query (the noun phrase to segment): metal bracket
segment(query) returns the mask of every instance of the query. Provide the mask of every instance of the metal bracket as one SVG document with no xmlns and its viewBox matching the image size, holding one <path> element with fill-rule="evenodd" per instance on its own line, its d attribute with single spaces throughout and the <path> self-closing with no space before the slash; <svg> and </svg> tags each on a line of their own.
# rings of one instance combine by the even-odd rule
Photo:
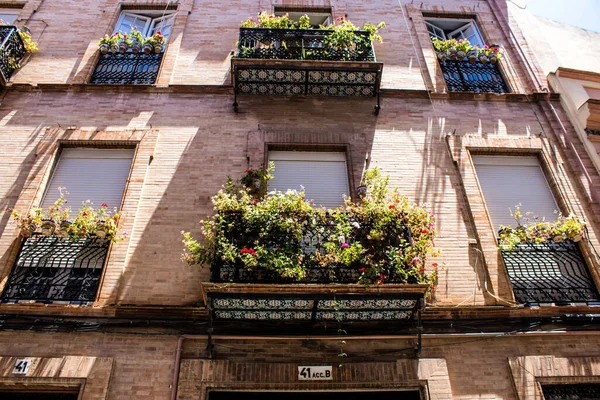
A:
<svg viewBox="0 0 600 400">
<path fill-rule="evenodd" d="M 425 307 L 425 303 L 424 298 L 419 298 L 417 306 L 417 341 L 414 347 L 416 357 L 420 355 L 422 348 L 422 333 L 423 329 L 421 316 L 423 311 Z"/>
<path fill-rule="evenodd" d="M 209 319 L 208 323 L 207 334 L 207 345 L 206 349 L 208 353 L 208 358 L 213 360 L 214 356 L 214 346 L 212 342 L 212 335 L 214 331 L 213 324 L 213 315 L 212 298 L 209 298 L 208 304 L 207 307 Z"/>
</svg>

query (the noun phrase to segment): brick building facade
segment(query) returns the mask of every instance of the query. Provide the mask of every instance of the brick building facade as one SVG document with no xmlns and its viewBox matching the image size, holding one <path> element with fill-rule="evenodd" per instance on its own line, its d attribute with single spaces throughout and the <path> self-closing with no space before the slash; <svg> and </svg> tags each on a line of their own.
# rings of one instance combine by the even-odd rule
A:
<svg viewBox="0 0 600 400">
<path fill-rule="evenodd" d="M 105 0 L 101 1 L 29 0 L 0 3 L 17 14 L 15 26 L 28 25 L 40 51 L 26 56 L 4 88 L 0 109 L 0 138 L 4 155 L 0 160 L 0 198 L 2 209 L 30 210 L 57 189 L 51 185 L 68 149 L 131 149 L 133 155 L 124 188 L 119 225 L 127 239 L 110 245 L 92 301 L 74 301 L 19 294 L 14 275 L 26 243 L 8 212 L 0 217 L 0 390 L 2 396 L 52 395 L 56 398 L 105 399 L 227 399 L 253 392 L 285 392 L 290 396 L 353 393 L 411 399 L 538 399 L 596 390 L 600 385 L 600 339 L 595 318 L 599 297 L 560 291 L 576 267 L 584 266 L 583 283 L 595 295 L 600 282 L 598 230 L 600 178 L 555 93 L 548 92 L 546 79 L 503 1 L 452 0 L 394 1 L 295 0 L 230 2 Z M 210 199 L 229 176 L 239 180 L 246 168 L 260 168 L 274 151 L 336 152 L 345 156 L 349 193 L 352 197 L 366 168 L 379 167 L 411 202 L 424 203 L 436 215 L 439 280 L 434 292 L 417 291 L 426 300 L 422 312 L 415 307 L 410 321 L 340 322 L 289 325 L 283 322 L 215 321 L 207 301 L 212 293 L 268 296 L 327 295 L 406 296 L 408 285 L 332 285 L 211 283 L 210 267 L 182 263 L 182 230 L 200 236 L 199 220 L 214 212 Z M 502 159 L 537 161 L 558 208 L 565 216 L 573 212 L 587 220 L 585 239 L 574 245 L 583 260 L 557 251 L 539 261 L 533 253 L 520 271 L 509 273 L 497 242 L 497 222 L 488 212 L 493 206 L 482 181 L 480 163 Z M 376 61 L 240 60 L 237 56 L 241 21 L 262 11 L 330 13 L 333 20 L 342 16 L 358 24 L 385 21 L 382 43 L 374 43 Z M 103 57 L 96 42 L 122 22 L 123 12 L 138 15 L 149 26 L 168 16 L 171 33 L 153 83 L 93 82 Z M 340 71 L 371 72 L 380 64 L 371 96 L 301 96 L 249 95 L 232 83 L 243 68 L 295 71 L 327 70 L 327 76 Z M 486 88 L 478 93 L 448 85 L 447 79 L 460 77 L 442 66 L 431 43 L 429 25 L 436 25 L 448 35 L 473 23 L 483 41 L 503 47 L 501 60 L 495 66 L 475 64 L 485 72 L 463 73 Z M 331 380 L 299 380 L 299 367 L 331 366 Z M 540 283 L 539 300 L 523 300 L 529 292 L 518 293 L 519 278 Z M 502 77 L 506 90 L 489 89 L 490 74 Z M 33 255 L 34 264 L 46 257 Z"/>
</svg>

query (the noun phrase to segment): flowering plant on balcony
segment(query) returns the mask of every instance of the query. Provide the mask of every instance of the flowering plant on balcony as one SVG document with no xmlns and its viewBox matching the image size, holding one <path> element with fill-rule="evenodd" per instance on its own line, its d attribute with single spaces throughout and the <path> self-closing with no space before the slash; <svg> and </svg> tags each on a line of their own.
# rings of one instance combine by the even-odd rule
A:
<svg viewBox="0 0 600 400">
<path fill-rule="evenodd" d="M 288 280 L 302 281 L 307 279 L 308 268 L 326 269 L 335 274 L 341 267 L 356 271 L 357 282 L 365 284 L 384 284 L 394 276 L 394 282 L 435 284 L 437 264 L 431 264 L 433 271 L 426 271 L 426 256 L 436 253 L 433 248 L 433 238 L 435 234 L 434 215 L 421 206 L 412 204 L 402 195 L 388 191 L 387 181 L 377 169 L 365 172 L 365 185 L 369 188 L 362 202 L 354 202 L 348 198 L 342 207 L 334 210 L 327 210 L 315 207 L 305 199 L 304 193 L 295 191 L 271 192 L 260 198 L 252 197 L 249 190 L 237 187 L 231 180 L 213 199 L 216 213 L 212 218 L 202 221 L 204 243 L 199 242 L 188 232 L 182 232 L 185 249 L 183 260 L 190 264 L 204 264 L 241 265 L 248 270 L 264 269 Z"/>
<path fill-rule="evenodd" d="M 381 22 L 377 25 L 366 23 L 362 29 L 355 25 L 350 21 L 340 16 L 333 24 L 326 25 L 322 25 L 317 29 L 332 31 L 323 38 L 323 43 L 333 51 L 340 53 L 343 59 L 347 59 L 351 56 L 346 52 L 354 51 L 360 54 L 364 48 L 370 48 L 371 41 L 383 42 L 379 30 L 386 26 L 385 22 Z M 313 29 L 308 15 L 301 16 L 298 22 L 289 19 L 288 15 L 278 16 L 265 12 L 261 12 L 257 18 L 251 18 L 241 23 L 241 28 L 293 29 Z M 355 33 L 358 31 L 365 31 L 369 32 L 369 37 Z M 287 47 L 286 43 L 282 42 L 283 47 Z M 265 45 L 270 45 L 270 43 L 265 43 Z"/>
<path fill-rule="evenodd" d="M 455 39 L 443 40 L 433 37 L 431 39 L 438 58 L 441 62 L 445 62 L 448 58 L 452 60 L 463 60 L 467 58 L 469 62 L 474 63 L 478 61 L 484 64 L 488 62 L 495 64 L 501 57 L 499 46 L 495 45 L 484 45 L 483 48 L 473 45 L 466 39 Z"/>
<path fill-rule="evenodd" d="M 109 51 L 114 54 L 118 51 L 123 54 L 129 51 L 135 54 L 139 53 L 143 48 L 144 54 L 150 54 L 151 52 L 160 53 L 164 51 L 166 40 L 160 31 L 151 36 L 144 38 L 141 32 L 134 26 L 129 33 L 125 33 L 117 32 L 110 36 L 106 35 L 98 42 L 99 49 L 102 54 L 107 54 Z"/>
<path fill-rule="evenodd" d="M 34 53 L 38 51 L 38 44 L 34 41 L 33 40 L 28 28 L 24 25 L 23 28 L 19 30 L 19 34 L 24 45 L 26 51 L 32 53 Z"/>
<path fill-rule="evenodd" d="M 242 178 L 240 179 L 240 183 L 252 194 L 259 195 L 263 194 L 267 186 L 268 181 L 274 177 L 271 174 L 274 168 L 274 164 L 271 162 L 267 168 L 250 169 L 246 169 L 244 174 Z"/>
<path fill-rule="evenodd" d="M 68 202 L 61 187 L 60 196 L 52 206 L 46 211 L 41 208 L 36 208 L 25 214 L 13 209 L 11 213 L 23 237 L 29 237 L 37 232 L 41 233 L 46 236 L 53 236 L 61 238 L 67 238 L 73 241 L 94 236 L 114 242 L 122 240 L 123 236 L 118 234 L 118 222 L 120 214 L 115 207 L 111 212 L 105 202 L 99 208 L 95 208 L 88 199 L 74 217 L 70 215 L 71 208 L 67 206 Z"/>
<path fill-rule="evenodd" d="M 508 251 L 514 251 L 521 244 L 540 244 L 550 242 L 559 243 L 565 241 L 579 242 L 583 239 L 586 225 L 585 221 L 581 218 L 572 214 L 566 217 L 560 213 L 556 221 L 551 222 L 543 221 L 535 221 L 531 223 L 521 223 L 522 214 L 518 206 L 513 216 L 518 224 L 514 228 L 510 226 L 501 226 L 499 232 L 499 246 L 501 250 Z"/>
</svg>

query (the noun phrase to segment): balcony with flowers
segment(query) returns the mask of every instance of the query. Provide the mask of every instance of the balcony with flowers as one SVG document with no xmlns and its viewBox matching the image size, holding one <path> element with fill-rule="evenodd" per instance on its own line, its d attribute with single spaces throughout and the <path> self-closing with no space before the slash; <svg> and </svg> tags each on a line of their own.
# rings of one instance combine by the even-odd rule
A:
<svg viewBox="0 0 600 400">
<path fill-rule="evenodd" d="M 453 92 L 498 93 L 508 93 L 509 91 L 498 64 L 502 57 L 499 45 L 485 45 L 481 48 L 473 45 L 466 39 L 458 39 L 441 40 L 432 36 L 432 40 L 448 91 Z"/>
<path fill-rule="evenodd" d="M 344 96 L 374 97 L 378 95 L 383 64 L 376 62 L 373 41 L 382 41 L 378 31 L 386 25 L 382 22 L 377 25 L 365 24 L 362 29 L 343 18 L 338 18 L 333 24 L 320 26 L 316 30 L 311 24 L 309 16 L 303 15 L 297 22 L 290 19 L 287 15 L 277 16 L 263 12 L 256 18 L 250 18 L 241 24 L 236 56 L 232 58 L 233 81 L 236 98 L 234 106 L 237 110 L 237 94 L 270 95 L 293 95 Z"/>
<path fill-rule="evenodd" d="M 119 213 L 116 209 L 110 210 L 106 203 L 97 208 L 87 201 L 75 215 L 71 215 L 71 209 L 62 193 L 60 198 L 46 210 L 36 208 L 24 213 L 13 209 L 12 215 L 19 228 L 20 250 L 2 293 L 1 302 L 35 301 L 49 303 L 60 301 L 81 303 L 94 302 L 102 275 L 110 244 L 123 239 L 118 230 Z"/>
<path fill-rule="evenodd" d="M 19 29 L 15 26 L 3 25 L 0 28 L 0 71 L 1 85 L 5 86 L 16 70 L 20 68 L 23 59 L 27 53 L 33 53 L 38 51 L 37 43 L 34 42 L 27 28 Z"/>
<path fill-rule="evenodd" d="M 231 181 L 212 199 L 216 209 L 213 217 L 202 222 L 203 241 L 198 241 L 189 233 L 184 233 L 185 252 L 183 260 L 190 264 L 209 265 L 211 270 L 211 282 L 203 283 L 205 301 L 220 317 L 226 319 L 249 318 L 245 307 L 252 308 L 255 316 L 269 318 L 326 320 L 331 317 L 332 302 L 345 300 L 344 319 L 410 319 L 426 293 L 437 282 L 437 263 L 428 263 L 428 257 L 437 255 L 433 247 L 435 231 L 433 215 L 424 208 L 410 203 L 407 198 L 387 189 L 387 179 L 376 169 L 365 172 L 366 194 L 358 201 L 347 200 L 342 207 L 331 210 L 316 207 L 306 200 L 302 192 L 267 192 L 268 170 L 257 179 L 245 179 L 247 187 L 239 188 Z"/>
<path fill-rule="evenodd" d="M 559 304 L 582 303 L 597 303 L 600 299 L 597 288 L 591 276 L 580 246 L 586 237 L 585 221 L 574 215 L 564 216 L 560 215 L 555 222 L 537 221 L 527 224 L 521 224 L 521 211 L 517 208 L 514 215 L 518 223 L 515 227 L 501 226 L 499 233 L 499 247 L 512 287 L 515 298 L 519 303 L 526 304 L 552 303 Z"/>
<path fill-rule="evenodd" d="M 106 35 L 98 42 L 100 56 L 89 83 L 98 84 L 154 84 L 157 78 L 166 46 L 166 40 L 160 31 L 150 36 L 144 38 L 140 31 L 135 27 L 128 33 L 117 32 L 111 36 Z"/>
</svg>

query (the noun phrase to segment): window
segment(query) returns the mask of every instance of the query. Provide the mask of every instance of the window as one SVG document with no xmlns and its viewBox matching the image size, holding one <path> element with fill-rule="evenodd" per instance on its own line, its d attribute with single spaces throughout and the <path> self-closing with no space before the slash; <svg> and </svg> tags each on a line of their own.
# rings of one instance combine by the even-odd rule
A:
<svg viewBox="0 0 600 400">
<path fill-rule="evenodd" d="M 113 32 L 129 33 L 134 26 L 141 32 L 143 36 L 151 36 L 160 31 L 167 41 L 171 32 L 175 16 L 174 13 L 165 13 L 162 11 L 123 11 L 120 16 Z"/>
<path fill-rule="evenodd" d="M 474 155 L 473 159 L 477 176 L 493 226 L 497 230 L 500 225 L 515 225 L 515 221 L 511 214 L 517 205 L 521 204 L 521 213 L 531 212 L 523 217 L 532 219 L 536 216 L 540 219 L 544 218 L 549 221 L 557 220 L 555 212 L 558 208 L 537 158 L 533 156 L 496 156 Z"/>
<path fill-rule="evenodd" d="M 287 14 L 290 19 L 294 21 L 298 22 L 301 16 L 308 15 L 310 19 L 311 24 L 314 28 L 318 28 L 321 24 L 326 26 L 332 23 L 331 13 L 331 9 L 324 8 L 322 9 L 300 9 L 296 8 L 290 9 L 283 7 L 275 7 L 275 16 L 281 16 Z"/>
<path fill-rule="evenodd" d="M 89 200 L 97 207 L 104 202 L 111 208 L 120 206 L 133 157 L 134 149 L 67 148 L 63 148 L 55 169 L 49 183 L 41 204 L 42 208 L 46 209 L 55 202 L 59 195 L 58 188 L 65 188 L 72 212 L 77 213 L 84 201 Z"/>
<path fill-rule="evenodd" d="M 430 36 L 443 40 L 448 40 L 453 38 L 458 40 L 463 39 L 469 40 L 472 45 L 476 45 L 480 47 L 484 47 L 484 41 L 474 21 L 470 19 L 469 20 L 459 19 L 449 19 L 427 18 L 425 21 Z"/>
<path fill-rule="evenodd" d="M 17 17 L 21 10 L 16 8 L 15 9 L 7 8 L 0 8 L 0 25 L 13 25 Z"/>
<path fill-rule="evenodd" d="M 284 151 L 270 151 L 268 157 L 275 164 L 274 177 L 269 183 L 269 190 L 285 191 L 289 189 L 298 190 L 304 189 L 307 200 L 314 200 L 315 205 L 330 208 L 335 208 L 343 204 L 344 196 L 349 194 L 348 181 L 348 176 L 345 153 L 341 152 Z"/>
</svg>

